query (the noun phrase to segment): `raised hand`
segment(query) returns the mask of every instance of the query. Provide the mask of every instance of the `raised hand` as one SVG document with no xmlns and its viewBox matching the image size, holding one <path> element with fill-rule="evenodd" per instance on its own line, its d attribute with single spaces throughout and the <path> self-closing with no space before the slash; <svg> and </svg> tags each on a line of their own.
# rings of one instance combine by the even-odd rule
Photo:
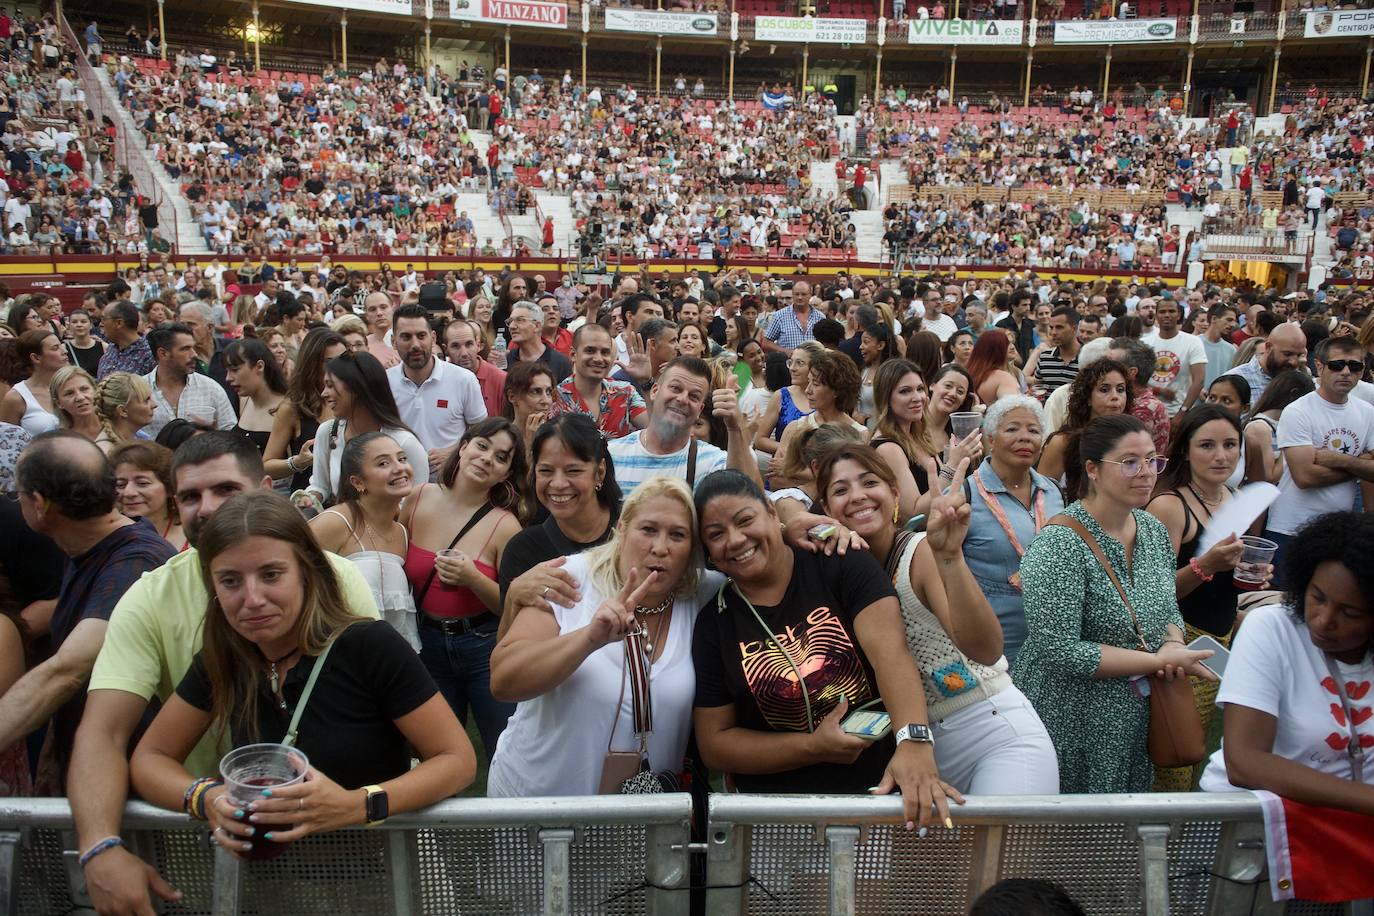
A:
<svg viewBox="0 0 1374 916">
<path fill-rule="evenodd" d="M 617 360 L 617 365 L 624 369 L 628 375 L 637 380 L 644 381 L 652 378 L 652 365 L 644 341 L 639 333 L 631 331 L 625 337 L 628 356 L 626 360 Z"/>
<path fill-rule="evenodd" d="M 947 557 L 961 552 L 963 543 L 969 529 L 971 514 L 971 509 L 964 491 L 964 483 L 971 460 L 966 457 L 959 462 L 947 493 L 933 495 L 928 515 L 927 528 L 927 541 L 937 557 Z"/>
<path fill-rule="evenodd" d="M 713 415 L 723 419 L 727 428 L 736 431 L 743 431 L 746 427 L 746 422 L 739 405 L 738 396 L 734 389 L 727 388 L 720 388 L 713 391 L 711 396 L 712 410 Z"/>
<path fill-rule="evenodd" d="M 597 608 L 586 627 L 588 637 L 597 649 L 621 638 L 636 626 L 634 608 L 639 605 L 651 585 L 656 581 L 658 574 L 656 570 L 641 579 L 638 569 L 632 568 L 624 584 L 616 596 L 604 600 Z"/>
</svg>

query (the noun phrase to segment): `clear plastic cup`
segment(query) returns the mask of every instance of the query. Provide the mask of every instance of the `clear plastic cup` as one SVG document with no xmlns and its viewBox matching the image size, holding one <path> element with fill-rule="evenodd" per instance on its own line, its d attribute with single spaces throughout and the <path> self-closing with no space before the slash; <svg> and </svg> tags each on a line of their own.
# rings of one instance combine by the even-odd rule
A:
<svg viewBox="0 0 1374 916">
<path fill-rule="evenodd" d="M 290 786 L 302 782 L 309 767 L 308 757 L 298 749 L 283 744 L 261 743 L 242 746 L 228 753 L 220 762 L 220 773 L 225 782 L 227 796 L 237 807 L 244 808 L 253 801 L 260 800 L 264 789 Z M 267 840 L 259 834 L 252 837 L 252 848 L 245 854 L 248 859 L 267 860 L 279 856 L 290 845 Z M 281 831 L 290 830 L 290 825 L 276 828 Z"/>
<path fill-rule="evenodd" d="M 950 416 L 951 433 L 949 446 L 944 449 L 943 460 L 946 464 L 950 462 L 951 448 L 954 444 L 961 442 L 971 434 L 981 427 L 982 417 L 980 413 L 969 411 L 953 412 Z"/>
<path fill-rule="evenodd" d="M 1261 588 L 1272 572 L 1272 564 L 1278 545 L 1274 542 L 1265 538 L 1246 535 L 1239 539 L 1244 546 L 1233 574 L 1233 581 L 1237 588 L 1243 590 L 1256 590 Z"/>
</svg>

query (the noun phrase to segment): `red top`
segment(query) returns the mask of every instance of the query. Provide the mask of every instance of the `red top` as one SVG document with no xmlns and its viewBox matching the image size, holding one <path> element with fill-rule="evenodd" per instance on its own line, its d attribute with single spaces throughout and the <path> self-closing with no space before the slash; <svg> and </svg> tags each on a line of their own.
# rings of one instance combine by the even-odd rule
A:
<svg viewBox="0 0 1374 916">
<path fill-rule="evenodd" d="M 470 588 L 444 585 L 436 573 L 417 610 L 423 614 L 440 618 L 472 618 L 491 611 Z M 413 594 L 423 588 L 435 567 L 436 551 L 418 546 L 412 538 L 408 546 L 404 564 L 405 572 Z M 473 566 L 484 576 L 494 582 L 498 580 L 497 568 L 473 559 Z M 475 553 L 480 556 L 485 550 L 506 512 L 499 511 L 494 514 L 486 543 Z M 416 496 L 416 506 L 426 490 L 426 485 Z"/>
</svg>

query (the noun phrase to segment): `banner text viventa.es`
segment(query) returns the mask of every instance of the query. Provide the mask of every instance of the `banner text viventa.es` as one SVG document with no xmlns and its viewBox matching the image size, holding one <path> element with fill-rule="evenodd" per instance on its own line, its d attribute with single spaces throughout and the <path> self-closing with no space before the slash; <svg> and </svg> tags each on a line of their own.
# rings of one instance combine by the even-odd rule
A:
<svg viewBox="0 0 1374 916">
<path fill-rule="evenodd" d="M 658 35 L 705 36 L 717 36 L 719 27 L 716 13 L 674 12 L 612 8 L 605 8 L 605 26 L 608 31 L 618 31 Z"/>
<path fill-rule="evenodd" d="M 908 43 L 915 45 L 1021 45 L 1024 37 L 1024 23 L 1019 20 L 963 20 L 909 19 L 908 24 Z"/>
<path fill-rule="evenodd" d="M 867 21 L 863 19 L 835 19 L 804 17 L 758 16 L 754 20 L 755 39 L 762 41 L 807 43 L 863 44 L 866 40 Z"/>
<path fill-rule="evenodd" d="M 1057 21 L 1054 25 L 1054 44 L 1122 44 L 1177 41 L 1179 37 L 1176 19 L 1171 18 L 1160 19 L 1108 20 L 1086 21 Z"/>
<path fill-rule="evenodd" d="M 546 0 L 450 0 L 451 18 L 479 22 L 563 29 L 567 28 L 567 7 L 565 3 L 546 2 Z"/>
</svg>

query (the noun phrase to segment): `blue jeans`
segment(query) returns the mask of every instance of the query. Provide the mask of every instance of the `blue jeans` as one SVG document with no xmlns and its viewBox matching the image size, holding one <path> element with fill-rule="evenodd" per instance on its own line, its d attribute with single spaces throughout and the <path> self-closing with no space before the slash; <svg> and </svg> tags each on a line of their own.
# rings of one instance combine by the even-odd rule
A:
<svg viewBox="0 0 1374 916">
<path fill-rule="evenodd" d="M 490 655 L 496 643 L 497 621 L 492 621 L 466 633 L 449 635 L 431 626 L 420 625 L 421 660 L 433 678 L 438 689 L 460 720 L 466 727 L 469 710 L 474 715 L 488 761 L 494 751 L 497 740 L 516 708 L 516 704 L 496 701 L 490 692 Z"/>
</svg>

